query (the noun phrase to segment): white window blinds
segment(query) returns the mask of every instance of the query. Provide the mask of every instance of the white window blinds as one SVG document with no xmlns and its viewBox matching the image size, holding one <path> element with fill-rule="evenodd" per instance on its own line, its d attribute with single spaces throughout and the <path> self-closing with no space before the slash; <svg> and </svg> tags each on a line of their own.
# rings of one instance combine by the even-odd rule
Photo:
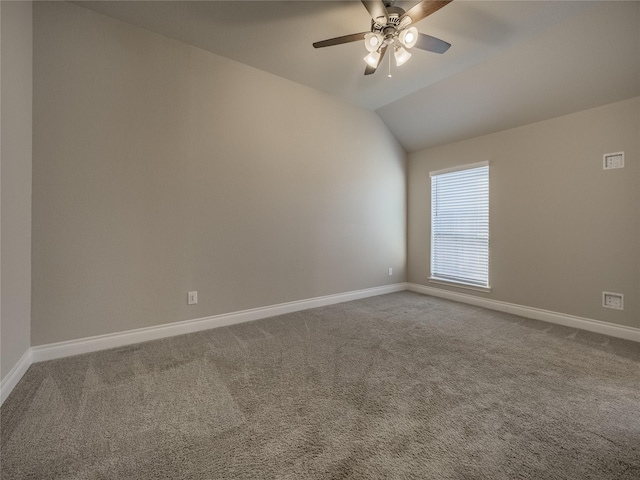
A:
<svg viewBox="0 0 640 480">
<path fill-rule="evenodd" d="M 449 170 L 430 173 L 432 190 L 431 260 L 431 279 L 480 287 L 489 287 L 489 165 L 484 163 L 472 165 L 453 171 Z"/>
</svg>

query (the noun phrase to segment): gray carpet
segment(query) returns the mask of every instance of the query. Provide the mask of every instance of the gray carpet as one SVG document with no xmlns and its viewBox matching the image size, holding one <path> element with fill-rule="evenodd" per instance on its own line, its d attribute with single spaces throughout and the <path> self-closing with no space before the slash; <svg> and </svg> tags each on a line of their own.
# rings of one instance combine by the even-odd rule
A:
<svg viewBox="0 0 640 480">
<path fill-rule="evenodd" d="M 178 337 L 33 365 L 1 408 L 1 479 L 491 479 L 640 479 L 640 344 L 625 341 L 406 292 L 366 299 Z"/>
</svg>

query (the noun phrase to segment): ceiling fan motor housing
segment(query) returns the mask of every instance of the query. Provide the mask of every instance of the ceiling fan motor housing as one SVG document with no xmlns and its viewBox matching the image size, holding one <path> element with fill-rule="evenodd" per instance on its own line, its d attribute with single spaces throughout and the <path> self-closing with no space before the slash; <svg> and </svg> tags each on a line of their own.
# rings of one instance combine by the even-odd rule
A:
<svg viewBox="0 0 640 480">
<path fill-rule="evenodd" d="M 402 8 L 393 6 L 389 6 L 391 7 L 387 7 L 388 19 L 386 24 L 377 22 L 377 20 L 382 20 L 384 17 L 378 17 L 378 19 L 372 21 L 372 32 L 378 33 L 382 33 L 386 28 L 398 28 L 400 25 L 400 18 L 405 12 Z"/>
<path fill-rule="evenodd" d="M 387 46 L 393 44 L 395 40 L 398 36 L 401 24 L 401 17 L 406 12 L 402 8 L 391 5 L 387 5 L 388 20 L 386 24 L 379 23 L 375 20 L 372 20 L 372 32 L 378 34 L 382 35 L 383 38 L 381 43 Z M 384 18 L 379 16 L 377 20 L 381 20 Z"/>
</svg>

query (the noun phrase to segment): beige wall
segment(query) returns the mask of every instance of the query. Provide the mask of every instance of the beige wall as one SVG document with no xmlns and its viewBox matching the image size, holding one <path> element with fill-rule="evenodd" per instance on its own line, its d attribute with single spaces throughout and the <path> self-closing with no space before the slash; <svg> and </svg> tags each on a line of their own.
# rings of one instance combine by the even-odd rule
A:
<svg viewBox="0 0 640 480">
<path fill-rule="evenodd" d="M 31 252 L 31 188 L 32 152 L 32 2 L 17 2 L 1 1 L 0 5 L 1 27 L 1 178 L 1 226 L 1 249 L 0 360 L 0 378 L 4 378 L 28 349 L 30 344 Z"/>
<path fill-rule="evenodd" d="M 408 281 L 428 286 L 430 254 L 430 184 L 429 171 L 481 161 L 490 161 L 490 272 L 491 294 L 485 294 L 463 290 L 457 291 L 521 305 L 640 328 L 640 97 L 499 133 L 426 150 L 410 155 L 408 163 Z M 619 311 L 602 308 L 602 291 L 624 293 L 625 310 Z M 602 154 L 625 151 L 625 169 L 603 171 Z"/>
<path fill-rule="evenodd" d="M 373 113 L 289 81 L 65 3 L 43 2 L 34 7 L 34 97 L 32 346 L 230 312 L 405 281 L 406 216 L 405 154 L 377 116 Z M 198 290 L 199 305 L 187 306 L 186 297 L 189 290 Z"/>
</svg>

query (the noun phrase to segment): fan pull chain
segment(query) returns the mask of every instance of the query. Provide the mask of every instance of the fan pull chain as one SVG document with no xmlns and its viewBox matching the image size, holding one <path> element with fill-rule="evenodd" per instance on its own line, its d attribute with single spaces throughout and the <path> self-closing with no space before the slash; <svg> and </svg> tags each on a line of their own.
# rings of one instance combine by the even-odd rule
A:
<svg viewBox="0 0 640 480">
<path fill-rule="evenodd" d="M 392 54 L 388 55 L 389 61 L 389 67 L 388 78 L 392 78 L 391 69 L 391 59 L 392 55 L 390 55 Z"/>
</svg>

